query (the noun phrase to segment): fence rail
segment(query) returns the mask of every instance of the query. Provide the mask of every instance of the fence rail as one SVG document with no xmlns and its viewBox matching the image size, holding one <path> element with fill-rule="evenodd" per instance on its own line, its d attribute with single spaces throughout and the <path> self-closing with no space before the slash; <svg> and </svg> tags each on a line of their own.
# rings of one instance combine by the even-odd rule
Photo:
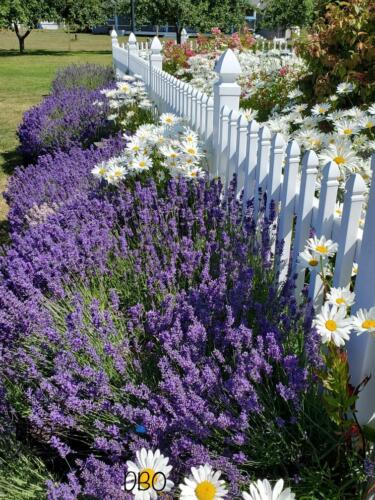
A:
<svg viewBox="0 0 375 500">
<path fill-rule="evenodd" d="M 207 152 L 210 177 L 220 176 L 225 189 L 235 173 L 238 180 L 238 194 L 243 191 L 243 203 L 254 197 L 254 208 L 258 210 L 258 192 L 267 193 L 267 212 L 273 200 L 277 214 L 277 239 L 283 242 L 283 253 L 278 264 L 280 283 L 292 272 L 297 274 L 296 297 L 300 298 L 305 275 L 298 267 L 298 257 L 311 231 L 338 242 L 339 246 L 334 269 L 333 282 L 336 287 L 348 287 L 351 279 L 353 262 L 358 262 L 358 275 L 356 279 L 356 309 L 363 307 L 368 308 L 375 305 L 375 293 L 372 287 L 375 279 L 375 181 L 372 182 L 365 224 L 363 231 L 359 228 L 362 209 L 365 201 L 366 185 L 360 174 L 351 174 L 346 183 L 342 215 L 339 219 L 335 214 L 340 172 L 338 166 L 333 162 L 326 163 L 322 171 L 320 194 L 316 197 L 316 185 L 319 163 L 318 157 L 314 151 L 306 151 L 302 157 L 299 145 L 296 141 L 285 142 L 280 134 L 272 134 L 266 126 L 260 126 L 255 120 L 248 122 L 239 111 L 241 89 L 236 81 L 241 71 L 239 63 L 233 51 L 229 49 L 222 54 L 215 67 L 218 76 L 212 98 L 162 70 L 162 45 L 156 36 L 150 44 L 148 61 L 139 54 L 142 47 L 137 47 L 136 37 L 131 33 L 127 47 L 119 46 L 116 33 L 112 32 L 112 47 L 114 68 L 121 75 L 127 73 L 141 77 L 160 112 L 170 112 L 181 116 L 199 135 Z M 352 369 L 352 383 L 358 384 L 365 375 L 375 370 L 375 340 L 364 335 L 360 337 L 353 336 L 348 346 Z M 361 422 L 375 421 L 374 405 L 375 375 L 361 394 L 359 405 L 359 418 Z M 309 286 L 309 294 L 317 310 L 323 302 L 323 287 L 318 273 L 312 271 Z M 375 170 L 375 154 L 372 160 L 372 170 Z"/>
</svg>

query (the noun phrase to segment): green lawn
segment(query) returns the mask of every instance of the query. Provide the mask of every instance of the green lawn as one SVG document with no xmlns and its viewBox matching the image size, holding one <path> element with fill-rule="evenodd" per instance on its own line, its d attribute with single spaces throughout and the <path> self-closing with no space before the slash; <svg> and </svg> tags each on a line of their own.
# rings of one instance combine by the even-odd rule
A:
<svg viewBox="0 0 375 500">
<path fill-rule="evenodd" d="M 8 177 L 21 161 L 16 151 L 18 143 L 16 135 L 16 129 L 22 118 L 24 111 L 39 102 L 43 96 L 49 93 L 51 82 L 57 69 L 73 63 L 96 63 L 106 65 L 111 64 L 111 41 L 109 35 L 78 34 L 78 40 L 62 31 L 51 31 L 35 30 L 26 39 L 25 43 L 26 51 L 24 55 L 18 54 L 18 41 L 16 35 L 9 31 L 0 31 L 0 194 L 4 191 Z M 4 238 L 6 231 L 6 222 L 7 206 L 1 194 L 0 201 L 0 243 Z M 126 41 L 122 38 L 120 42 Z"/>
</svg>

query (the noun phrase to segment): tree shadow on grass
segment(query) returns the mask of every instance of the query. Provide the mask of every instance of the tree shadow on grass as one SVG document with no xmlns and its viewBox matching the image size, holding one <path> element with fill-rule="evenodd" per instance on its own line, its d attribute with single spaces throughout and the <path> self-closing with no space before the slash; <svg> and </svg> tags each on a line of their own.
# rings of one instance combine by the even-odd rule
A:
<svg viewBox="0 0 375 500">
<path fill-rule="evenodd" d="M 15 148 L 15 149 L 7 151 L 1 154 L 1 156 L 3 160 L 2 170 L 7 176 L 12 175 L 16 167 L 22 165 L 23 163 L 23 158 L 21 154 L 18 149 L 19 148 Z"/>
<path fill-rule="evenodd" d="M 50 50 L 26 50 L 22 55 L 18 50 L 12 49 L 0 49 L 0 57 L 12 57 L 17 56 L 21 57 L 26 56 L 62 56 L 85 55 L 107 55 L 111 54 L 111 49 L 105 50 Z"/>
<path fill-rule="evenodd" d="M 6 250 L 6 246 L 8 246 L 11 242 L 9 230 L 9 224 L 7 220 L 1 220 L 0 223 L 0 255 L 4 254 Z"/>
</svg>

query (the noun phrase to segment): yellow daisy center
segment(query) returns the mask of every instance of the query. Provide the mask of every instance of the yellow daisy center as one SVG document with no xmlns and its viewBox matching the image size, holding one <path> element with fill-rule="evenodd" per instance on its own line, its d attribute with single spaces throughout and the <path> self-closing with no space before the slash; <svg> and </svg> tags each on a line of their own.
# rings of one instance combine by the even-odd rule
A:
<svg viewBox="0 0 375 500">
<path fill-rule="evenodd" d="M 328 330 L 332 332 L 336 330 L 337 329 L 337 325 L 335 321 L 331 319 L 325 322 L 325 326 Z"/>
<path fill-rule="evenodd" d="M 194 155 L 196 152 L 197 151 L 193 148 L 188 148 L 187 150 L 188 154 Z"/>
<path fill-rule="evenodd" d="M 139 164 L 140 167 L 146 167 L 146 162 L 144 161 L 140 161 Z"/>
<path fill-rule="evenodd" d="M 154 470 L 152 469 L 147 468 L 147 469 L 142 470 L 139 477 L 139 489 L 144 490 L 146 490 L 153 487 L 153 481 L 155 474 L 156 474 Z"/>
<path fill-rule="evenodd" d="M 325 113 L 326 109 L 325 111 L 325 108 L 321 108 L 323 107 L 319 108 L 319 113 Z"/>
<path fill-rule="evenodd" d="M 345 304 L 346 304 L 346 301 L 342 298 L 337 298 L 336 301 L 336 303 L 340 305 Z"/>
<path fill-rule="evenodd" d="M 347 129 L 343 129 L 343 133 L 346 135 L 351 135 L 353 132 L 354 131 L 350 128 L 345 128 Z"/>
<path fill-rule="evenodd" d="M 333 161 L 334 161 L 339 165 L 345 163 L 345 158 L 341 155 L 339 155 L 334 158 L 333 157 Z"/>
<path fill-rule="evenodd" d="M 135 145 L 131 148 L 135 151 L 139 151 L 140 149 L 140 147 L 136 145 Z"/>
<path fill-rule="evenodd" d="M 122 172 L 118 170 L 114 172 L 114 176 L 116 177 L 120 177 L 122 174 Z"/>
<path fill-rule="evenodd" d="M 106 173 L 106 169 L 104 167 L 99 169 L 99 173 L 100 175 L 104 175 Z"/>
<path fill-rule="evenodd" d="M 317 262 L 319 261 L 315 259 L 311 259 L 310 261 L 309 259 L 309 265 L 312 266 L 317 266 L 319 262 Z"/>
<path fill-rule="evenodd" d="M 366 128 L 372 128 L 374 125 L 374 123 L 370 121 L 366 123 Z"/>
<path fill-rule="evenodd" d="M 311 144 L 315 146 L 319 146 L 321 144 L 321 140 L 316 138 L 312 138 L 311 140 Z"/>
<path fill-rule="evenodd" d="M 173 123 L 173 119 L 171 118 L 167 118 L 165 119 L 166 123 L 171 124 Z"/>
<path fill-rule="evenodd" d="M 327 254 L 328 252 L 328 248 L 326 246 L 322 245 L 317 245 L 315 248 L 316 251 L 322 254 Z"/>
<path fill-rule="evenodd" d="M 362 324 L 362 328 L 368 329 L 372 329 L 375 328 L 375 320 L 370 319 L 366 319 Z"/>
<path fill-rule="evenodd" d="M 216 487 L 209 481 L 205 480 L 199 484 L 198 485 L 195 489 L 195 493 L 198 500 L 214 500 L 216 492 Z"/>
</svg>

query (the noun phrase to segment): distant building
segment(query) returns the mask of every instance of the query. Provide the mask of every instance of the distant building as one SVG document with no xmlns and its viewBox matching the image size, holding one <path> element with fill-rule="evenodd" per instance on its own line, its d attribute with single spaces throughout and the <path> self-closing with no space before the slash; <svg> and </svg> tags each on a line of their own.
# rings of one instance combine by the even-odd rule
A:
<svg viewBox="0 0 375 500">
<path fill-rule="evenodd" d="M 58 23 L 49 21 L 42 21 L 38 26 L 39 29 L 52 30 L 56 30 L 60 28 L 60 26 Z"/>
</svg>

